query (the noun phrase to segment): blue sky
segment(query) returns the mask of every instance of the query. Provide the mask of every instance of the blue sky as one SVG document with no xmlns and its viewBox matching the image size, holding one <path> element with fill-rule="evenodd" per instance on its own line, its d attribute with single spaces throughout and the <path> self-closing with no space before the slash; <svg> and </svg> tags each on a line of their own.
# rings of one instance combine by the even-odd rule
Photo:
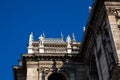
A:
<svg viewBox="0 0 120 80">
<path fill-rule="evenodd" d="M 68 34 L 70 35 L 74 32 L 77 41 L 81 41 L 83 33 L 83 29 L 82 27 L 86 25 L 88 18 L 89 12 L 88 7 L 91 6 L 92 0 L 0 0 L 0 80 L 13 80 L 13 75 L 12 66 L 14 65 L 18 65 L 18 61 L 21 57 L 21 54 L 27 52 L 27 45 L 28 39 L 30 32 L 33 32 L 35 40 L 38 40 L 39 35 L 44 32 L 46 36 L 47 37 L 51 37 L 56 38 L 60 37 L 61 31 L 63 34 L 65 39 Z"/>
</svg>

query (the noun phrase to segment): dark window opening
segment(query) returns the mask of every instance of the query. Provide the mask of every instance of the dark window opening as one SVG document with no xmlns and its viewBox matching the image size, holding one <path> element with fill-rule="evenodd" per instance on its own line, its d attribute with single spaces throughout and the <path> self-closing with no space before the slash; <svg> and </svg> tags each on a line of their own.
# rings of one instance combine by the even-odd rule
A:
<svg viewBox="0 0 120 80">
<path fill-rule="evenodd" d="M 51 74 L 48 78 L 48 80 L 67 80 L 65 76 L 66 75 L 64 75 L 61 73 L 55 73 Z"/>
</svg>

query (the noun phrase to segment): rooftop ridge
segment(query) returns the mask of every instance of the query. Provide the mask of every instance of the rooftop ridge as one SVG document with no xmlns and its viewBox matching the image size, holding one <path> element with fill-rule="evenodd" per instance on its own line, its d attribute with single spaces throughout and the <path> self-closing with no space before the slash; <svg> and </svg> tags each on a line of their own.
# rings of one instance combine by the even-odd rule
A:
<svg viewBox="0 0 120 80">
<path fill-rule="evenodd" d="M 62 39 L 60 38 L 44 38 L 47 39 Z"/>
<path fill-rule="evenodd" d="M 64 42 L 64 40 L 60 38 L 44 38 L 44 40 L 42 41 L 47 42 Z"/>
</svg>

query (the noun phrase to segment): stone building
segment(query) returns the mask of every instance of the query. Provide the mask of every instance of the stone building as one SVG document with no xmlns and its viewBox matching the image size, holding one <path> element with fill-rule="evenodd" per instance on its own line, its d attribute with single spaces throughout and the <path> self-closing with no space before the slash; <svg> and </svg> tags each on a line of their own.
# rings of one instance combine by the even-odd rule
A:
<svg viewBox="0 0 120 80">
<path fill-rule="evenodd" d="M 120 0 L 94 0 L 94 2 L 91 9 L 89 19 L 86 26 L 86 30 L 85 30 L 83 39 L 81 43 L 80 56 L 80 58 L 83 58 L 83 62 L 88 63 L 86 64 L 88 67 L 88 72 L 89 80 L 120 80 Z"/>
<path fill-rule="evenodd" d="M 17 80 L 57 80 L 72 80 L 87 79 L 85 75 L 86 75 L 86 69 L 87 69 L 84 64 L 84 63 L 81 62 L 80 64 L 79 60 L 79 56 L 80 43 L 76 41 L 74 34 L 72 36 L 72 40 L 69 35 L 67 36 L 66 41 L 66 43 L 63 39 L 63 36 L 60 37 L 62 38 L 47 38 L 43 35 L 40 36 L 38 41 L 34 41 L 33 37 L 33 33 L 31 33 L 29 37 L 28 49 L 28 53 L 26 54 L 22 54 L 22 58 L 19 62 L 19 66 L 15 66 L 13 67 L 14 73 L 14 79 Z M 85 77 L 79 77 L 81 75 Z M 79 75 L 77 75 L 78 73 Z"/>
<path fill-rule="evenodd" d="M 66 39 L 66 43 L 63 39 L 63 37 L 61 34 L 61 38 L 47 38 L 43 35 L 40 36 L 38 41 L 34 41 L 33 39 L 33 35 L 31 32 L 29 39 L 28 48 L 28 53 L 26 54 L 22 54 L 22 57 L 20 61 L 19 59 L 19 66 L 13 66 L 14 78 L 14 80 L 57 80 L 55 79 L 62 80 L 120 80 L 120 1 L 118 0 L 94 0 L 93 3 L 92 7 L 90 9 L 90 15 L 87 23 L 86 26 L 83 37 L 82 42 L 80 43 L 75 40 L 75 37 L 73 33 L 72 38 L 72 40 L 69 35 Z"/>
</svg>

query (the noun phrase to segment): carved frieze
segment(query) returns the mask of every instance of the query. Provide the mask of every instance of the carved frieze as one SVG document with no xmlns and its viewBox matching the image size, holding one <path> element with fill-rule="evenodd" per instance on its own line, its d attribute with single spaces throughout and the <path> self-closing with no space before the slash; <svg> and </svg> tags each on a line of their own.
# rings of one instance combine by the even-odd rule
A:
<svg viewBox="0 0 120 80">
<path fill-rule="evenodd" d="M 114 15 L 116 18 L 116 22 L 118 26 L 119 29 L 120 27 L 120 7 L 107 6 L 107 14 L 110 15 Z"/>
<path fill-rule="evenodd" d="M 107 8 L 107 14 L 110 15 L 117 15 L 117 12 L 115 8 L 111 7 Z"/>
</svg>

